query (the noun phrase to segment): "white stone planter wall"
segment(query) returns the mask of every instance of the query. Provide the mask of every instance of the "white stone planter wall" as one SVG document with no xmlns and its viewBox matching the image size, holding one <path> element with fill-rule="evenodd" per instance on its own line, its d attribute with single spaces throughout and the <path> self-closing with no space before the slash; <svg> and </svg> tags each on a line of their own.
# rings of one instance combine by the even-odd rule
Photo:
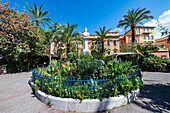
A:
<svg viewBox="0 0 170 113">
<path fill-rule="evenodd" d="M 84 99 L 81 103 L 79 99 L 66 98 L 62 98 L 49 95 L 39 90 L 35 90 L 36 86 L 37 87 L 30 79 L 29 83 L 32 88 L 32 89 L 35 93 L 35 96 L 41 101 L 46 104 L 50 101 L 51 101 L 52 105 L 57 108 L 67 111 L 71 111 L 84 112 L 95 112 L 110 109 L 114 109 L 112 108 L 118 107 L 122 105 L 124 105 L 135 100 L 139 95 L 140 94 L 140 90 L 138 89 L 133 91 L 126 96 L 121 95 L 117 97 L 111 97 L 102 99 L 102 101 L 101 101 L 98 99 Z"/>
</svg>

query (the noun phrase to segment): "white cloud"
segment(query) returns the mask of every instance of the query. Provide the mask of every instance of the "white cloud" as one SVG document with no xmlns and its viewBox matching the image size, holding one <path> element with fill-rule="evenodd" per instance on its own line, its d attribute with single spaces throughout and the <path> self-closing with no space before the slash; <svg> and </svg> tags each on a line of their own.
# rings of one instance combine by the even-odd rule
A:
<svg viewBox="0 0 170 113">
<path fill-rule="evenodd" d="M 116 28 L 112 31 L 114 32 L 118 32 L 116 31 L 121 32 L 124 30 L 120 28 Z"/>
<path fill-rule="evenodd" d="M 158 17 L 160 18 L 158 18 L 160 22 L 161 24 L 162 22 L 162 26 L 163 26 L 170 30 L 170 10 L 166 11 L 164 11 L 162 15 Z M 162 37 L 161 34 L 159 26 L 158 28 L 157 26 L 156 22 L 157 24 L 157 20 L 153 19 L 152 20 L 144 24 L 143 26 L 154 26 L 155 28 L 155 38 L 157 39 Z"/>
</svg>

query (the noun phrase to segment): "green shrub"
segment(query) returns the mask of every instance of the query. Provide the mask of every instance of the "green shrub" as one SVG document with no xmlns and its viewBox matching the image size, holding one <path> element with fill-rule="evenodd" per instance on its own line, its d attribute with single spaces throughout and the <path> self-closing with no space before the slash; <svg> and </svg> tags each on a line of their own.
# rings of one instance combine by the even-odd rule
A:
<svg viewBox="0 0 170 113">
<path fill-rule="evenodd" d="M 2 59 L 4 63 L 5 65 L 6 63 L 7 72 L 10 73 L 14 73 L 27 71 L 28 67 L 28 54 L 22 52 L 20 53 L 19 54 L 15 56 L 11 55 L 13 56 L 8 56 L 8 61 L 6 61 L 3 59 Z M 48 57 L 42 56 L 33 56 L 30 58 L 30 62 L 29 69 L 31 70 L 37 68 L 38 63 L 39 64 L 43 64 L 45 61 L 48 62 Z"/>
<path fill-rule="evenodd" d="M 139 59 L 140 66 L 143 71 L 161 71 L 162 67 L 161 63 L 163 62 L 163 59 L 155 55 L 148 55 L 150 56 Z"/>
<path fill-rule="evenodd" d="M 127 93 L 128 93 L 139 88 L 141 80 L 138 76 L 134 75 L 135 71 L 135 69 L 131 67 L 132 63 L 132 62 L 128 61 L 122 62 L 121 60 L 115 61 L 117 60 L 108 60 L 107 64 L 103 65 L 101 62 L 97 62 L 95 59 L 90 56 L 86 56 L 82 55 L 80 59 L 75 63 L 63 62 L 52 60 L 51 64 L 46 68 L 38 68 L 38 70 L 45 79 L 38 81 L 34 82 L 38 85 L 38 89 L 48 94 L 56 96 L 63 98 L 76 98 L 81 100 L 86 99 L 96 99 L 102 100 L 102 98 L 107 98 L 113 96 L 117 96 L 121 94 L 127 95 Z M 53 75 L 51 76 L 46 76 L 46 73 Z M 56 80 L 52 80 L 50 79 L 55 79 Z M 91 77 L 86 77 L 89 76 Z"/>
<path fill-rule="evenodd" d="M 77 65 L 77 71 L 80 76 L 81 74 L 81 77 L 84 77 L 88 75 L 89 76 L 93 77 L 93 78 L 97 77 L 101 77 L 100 76 L 104 71 L 105 73 L 105 68 L 103 64 L 100 62 L 98 62 L 94 59 L 80 59 L 82 60 L 78 60 Z"/>
</svg>

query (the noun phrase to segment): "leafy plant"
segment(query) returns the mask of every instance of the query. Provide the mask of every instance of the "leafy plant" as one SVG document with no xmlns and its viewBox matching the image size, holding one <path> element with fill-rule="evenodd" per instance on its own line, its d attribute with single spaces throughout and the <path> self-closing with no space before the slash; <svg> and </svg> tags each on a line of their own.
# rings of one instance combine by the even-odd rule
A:
<svg viewBox="0 0 170 113">
<path fill-rule="evenodd" d="M 131 90 L 132 86 L 133 86 L 132 81 L 128 80 L 130 79 L 124 78 L 126 79 L 122 80 L 120 84 L 121 90 L 126 97 L 127 95 L 127 93 Z"/>
<path fill-rule="evenodd" d="M 81 59 L 83 60 L 78 60 L 77 65 L 77 70 L 78 74 L 82 76 L 83 77 L 88 76 L 86 75 L 93 77 L 93 78 L 97 77 L 101 77 L 100 76 L 105 70 L 105 69 L 104 65 L 100 62 L 98 62 L 94 59 Z"/>
<path fill-rule="evenodd" d="M 161 71 L 162 67 L 161 63 L 163 62 L 163 59 L 155 55 L 149 55 L 148 57 L 140 58 L 139 61 L 141 69 L 147 71 Z"/>
</svg>

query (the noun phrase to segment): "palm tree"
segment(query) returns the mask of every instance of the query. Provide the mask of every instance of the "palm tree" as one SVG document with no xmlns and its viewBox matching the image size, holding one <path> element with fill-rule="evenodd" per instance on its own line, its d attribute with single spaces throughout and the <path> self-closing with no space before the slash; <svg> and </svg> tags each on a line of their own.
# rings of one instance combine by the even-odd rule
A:
<svg viewBox="0 0 170 113">
<path fill-rule="evenodd" d="M 61 28 L 61 32 L 59 34 L 61 35 L 57 35 L 57 37 L 58 41 L 62 42 L 66 44 L 67 51 L 67 55 L 70 51 L 70 46 L 73 44 L 71 43 L 75 43 L 72 41 L 81 41 L 79 42 L 83 43 L 83 39 L 81 33 L 79 32 L 73 32 L 75 28 L 77 28 L 78 25 L 77 24 L 71 25 L 70 26 L 69 22 L 66 24 L 62 24 L 60 28 Z"/>
<path fill-rule="evenodd" d="M 105 25 L 102 30 L 101 26 L 99 29 L 100 29 L 100 33 L 99 31 L 95 31 L 95 32 L 99 37 L 95 40 L 101 42 L 102 48 L 102 53 L 104 56 L 104 41 L 107 37 L 108 38 L 110 37 L 105 35 L 112 29 L 105 30 Z"/>
<path fill-rule="evenodd" d="M 147 19 L 152 19 L 153 17 L 154 16 L 149 16 L 147 15 L 151 12 L 148 10 L 146 10 L 146 8 L 141 9 L 139 8 L 135 9 L 137 10 L 133 9 L 131 11 L 129 10 L 127 11 L 127 15 L 124 15 L 122 20 L 119 21 L 119 23 L 117 27 L 124 26 L 125 26 L 125 30 L 127 27 L 131 27 L 132 31 L 132 40 L 133 44 L 135 40 L 135 30 L 134 30 L 137 24 L 143 24 L 141 21 L 145 19 L 149 20 Z"/>
<path fill-rule="evenodd" d="M 26 9 L 28 9 L 27 13 L 28 11 L 31 15 L 34 21 L 35 21 L 37 26 L 39 25 L 40 22 L 45 28 L 45 24 L 49 26 L 48 22 L 52 23 L 52 19 L 51 19 L 44 17 L 45 15 L 50 14 L 48 11 L 41 11 L 45 8 L 41 5 L 39 9 L 38 8 L 36 4 L 35 3 L 34 1 L 34 7 L 31 6 L 27 3 L 26 3 L 28 6 L 29 7 L 25 6 Z"/>
</svg>

